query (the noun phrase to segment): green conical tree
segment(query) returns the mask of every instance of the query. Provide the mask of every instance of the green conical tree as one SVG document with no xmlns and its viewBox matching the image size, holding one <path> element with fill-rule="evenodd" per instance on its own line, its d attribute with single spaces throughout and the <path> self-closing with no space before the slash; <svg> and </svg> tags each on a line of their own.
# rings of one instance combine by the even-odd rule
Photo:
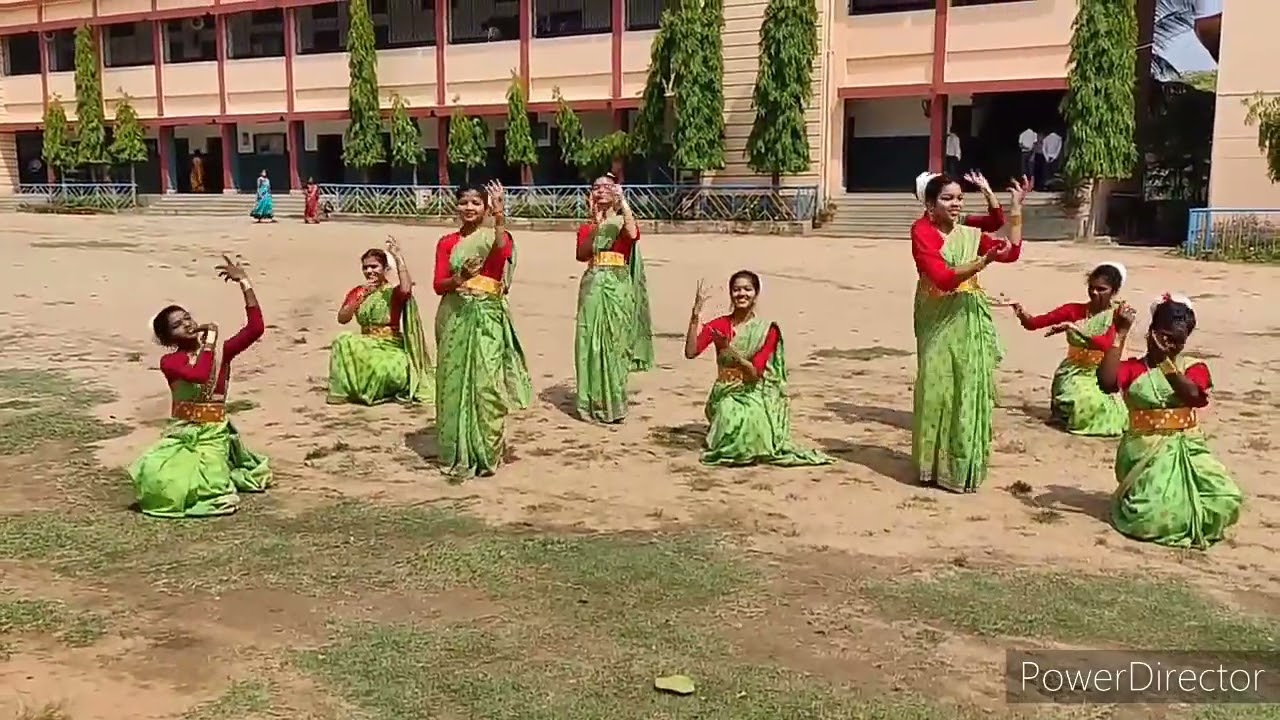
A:
<svg viewBox="0 0 1280 720">
<path fill-rule="evenodd" d="M 673 90 L 673 77 L 671 61 L 673 42 L 672 37 L 681 17 L 679 11 L 667 9 L 662 12 L 659 28 L 651 44 L 651 55 L 640 109 L 632 126 L 630 144 L 636 154 L 648 157 L 655 157 L 661 153 L 666 137 L 666 124 L 668 113 L 668 96 Z"/>
<path fill-rule="evenodd" d="M 125 95 L 116 105 L 113 129 L 113 140 L 109 149 L 111 157 L 118 163 L 128 164 L 130 169 L 130 182 L 136 186 L 136 164 L 147 161 L 148 156 L 145 140 L 145 133 L 129 97 Z"/>
<path fill-rule="evenodd" d="M 1268 168 L 1268 176 L 1272 183 L 1280 182 L 1280 97 L 1269 97 L 1260 93 L 1244 101 L 1247 109 L 1246 124 L 1258 127 L 1258 148 L 1265 156 Z"/>
<path fill-rule="evenodd" d="M 1134 170 L 1137 162 L 1135 104 L 1136 69 L 1134 60 L 1137 46 L 1138 26 L 1134 3 L 1111 0 L 1080 0 L 1073 26 L 1068 75 L 1068 89 L 1060 110 L 1069 130 L 1064 170 L 1067 176 L 1088 184 L 1091 211 L 1085 215 L 1086 223 L 1081 234 L 1091 237 L 1101 214 L 1099 181 L 1128 178 Z"/>
<path fill-rule="evenodd" d="M 522 84 L 518 75 L 513 71 L 507 94 L 508 105 L 507 112 L 507 127 L 505 141 L 505 159 L 508 165 L 519 167 L 521 171 L 521 181 L 523 185 L 531 185 L 531 168 L 537 164 L 538 158 Z"/>
<path fill-rule="evenodd" d="M 448 138 L 448 160 L 450 164 L 464 169 L 464 178 L 467 183 L 471 183 L 471 171 L 485 163 L 487 134 L 486 127 L 479 118 L 471 118 L 455 107 L 450 119 Z"/>
<path fill-rule="evenodd" d="M 412 168 L 414 186 L 418 185 L 418 165 L 425 160 L 426 154 L 422 144 L 421 128 L 415 120 L 409 116 L 407 103 L 398 93 L 392 96 L 392 111 L 390 133 L 391 161 L 394 166 Z"/>
<path fill-rule="evenodd" d="M 773 186 L 778 187 L 781 175 L 808 172 L 811 160 L 806 124 L 806 111 L 812 101 L 813 66 L 818 52 L 818 13 L 814 0 L 769 0 L 763 19 L 759 47 L 760 63 L 753 95 L 755 116 L 746 149 L 749 166 L 756 172 L 770 175 Z"/>
<path fill-rule="evenodd" d="M 60 182 L 65 184 L 65 171 L 76 166 L 76 153 L 66 113 L 60 96 L 55 94 L 50 99 L 43 115 L 43 133 L 42 156 L 47 166 L 56 170 Z"/>
<path fill-rule="evenodd" d="M 680 168 L 701 171 L 724 168 L 724 139 L 723 44 L 724 22 L 722 0 L 684 0 L 680 12 L 682 17 L 676 25 L 671 65 L 675 72 L 675 120 L 672 137 L 674 149 L 673 164 Z"/>
<path fill-rule="evenodd" d="M 584 141 L 583 129 L 580 120 L 575 112 L 564 98 L 558 87 L 553 90 L 553 97 L 557 103 L 557 108 L 555 117 L 558 137 L 557 142 L 562 159 L 565 163 L 576 167 L 583 151 Z"/>
<path fill-rule="evenodd" d="M 602 137 L 586 138 L 580 120 L 572 108 L 556 88 L 553 92 L 557 105 L 556 118 L 561 156 L 565 163 L 575 167 L 583 179 L 591 179 L 609 171 L 615 162 L 624 159 L 630 152 L 631 138 L 628 133 L 616 131 Z"/>
<path fill-rule="evenodd" d="M 344 135 L 343 161 L 346 166 L 361 169 L 363 178 L 367 182 L 369 169 L 386 161 L 386 154 L 377 75 L 377 57 L 373 24 L 367 0 L 349 0 L 349 28 L 347 46 L 349 57 L 349 124 Z"/>
<path fill-rule="evenodd" d="M 80 165 L 89 166 L 92 175 L 95 167 L 109 163 L 110 159 L 106 139 L 105 116 L 99 60 L 93 30 L 87 26 L 82 26 L 75 31 L 74 79 L 76 99 L 77 127 L 77 160 Z"/>
</svg>

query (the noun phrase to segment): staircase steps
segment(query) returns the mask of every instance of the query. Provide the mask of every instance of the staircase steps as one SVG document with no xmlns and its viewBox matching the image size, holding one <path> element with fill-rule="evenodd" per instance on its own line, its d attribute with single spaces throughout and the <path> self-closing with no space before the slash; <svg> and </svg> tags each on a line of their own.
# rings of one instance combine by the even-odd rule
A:
<svg viewBox="0 0 1280 720">
<path fill-rule="evenodd" d="M 248 216 L 254 205 L 254 196 L 250 194 L 166 194 L 162 195 L 146 195 L 139 197 L 143 214 L 209 216 Z M 304 208 L 304 200 L 301 194 L 294 194 L 273 196 L 274 212 L 276 218 L 301 218 Z"/>
<path fill-rule="evenodd" d="M 924 212 L 921 204 L 909 192 L 895 193 L 848 193 L 833 197 L 832 201 L 836 206 L 834 217 L 830 222 L 814 230 L 813 234 L 821 236 L 878 239 L 908 239 L 910 226 Z M 1067 217 L 1059 204 L 1057 195 L 1052 193 L 1033 193 L 1028 196 L 1024 208 L 1024 238 L 1028 240 L 1054 240 L 1069 239 L 1074 235 L 1075 221 Z M 966 206 L 971 213 L 982 211 L 981 199 L 976 204 L 971 197 Z"/>
</svg>

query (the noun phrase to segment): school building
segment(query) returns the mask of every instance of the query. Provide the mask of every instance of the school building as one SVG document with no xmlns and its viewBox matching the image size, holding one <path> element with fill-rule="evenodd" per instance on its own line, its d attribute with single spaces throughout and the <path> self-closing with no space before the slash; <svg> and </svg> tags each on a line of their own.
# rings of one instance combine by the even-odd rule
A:
<svg viewBox="0 0 1280 720">
<path fill-rule="evenodd" d="M 0 193 L 18 184 L 45 182 L 39 126 L 48 98 L 59 95 L 74 121 L 74 29 L 87 23 L 98 34 L 108 120 L 118 99 L 127 94 L 148 127 L 151 161 L 137 170 L 142 192 L 187 192 L 190 160 L 198 151 L 207 170 L 206 192 L 252 188 L 255 175 L 266 168 L 279 189 L 297 188 L 308 176 L 320 182 L 410 182 L 404 171 L 384 167 L 362 174 L 343 167 L 340 157 L 348 96 L 347 0 L 0 0 Z M 1056 110 L 1066 86 L 1066 69 L 1076 0 L 820 0 L 820 50 L 808 126 L 814 153 L 810 172 L 785 179 L 789 185 L 818 185 L 825 196 L 847 191 L 906 190 L 923 168 L 941 169 L 949 133 L 960 146 L 960 166 L 1006 177 L 1021 171 L 1019 137 L 1028 129 L 1067 135 Z M 576 182 L 555 148 L 553 91 L 557 88 L 574 105 L 590 135 L 628 128 L 638 107 L 654 35 L 666 0 L 369 0 L 379 55 L 378 78 L 388 108 L 392 92 L 404 97 L 421 126 L 428 160 L 418 171 L 419 183 L 448 182 L 448 169 L 438 160 L 447 140 L 447 117 L 456 106 L 487 119 L 491 132 L 490 172 L 512 182 L 520 176 L 501 162 L 506 90 L 513 73 L 526 85 L 541 156 L 536 183 Z M 747 168 L 743 152 L 753 116 L 751 101 L 765 0 L 723 0 L 727 167 L 706 177 L 713 184 L 766 184 Z M 628 164 L 629 182 L 670 182 L 651 161 Z M 1224 72 L 1238 53 L 1236 20 L 1227 15 Z"/>
</svg>

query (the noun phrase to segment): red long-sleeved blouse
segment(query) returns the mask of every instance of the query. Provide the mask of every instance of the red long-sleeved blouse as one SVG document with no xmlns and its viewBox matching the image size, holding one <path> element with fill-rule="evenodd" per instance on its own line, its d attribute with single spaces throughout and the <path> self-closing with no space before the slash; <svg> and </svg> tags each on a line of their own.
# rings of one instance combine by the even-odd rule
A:
<svg viewBox="0 0 1280 720">
<path fill-rule="evenodd" d="M 439 295 L 445 295 L 451 291 L 449 283 L 453 275 L 450 259 L 452 252 L 463 237 L 458 233 L 454 232 L 441 237 L 437 245 L 433 284 L 435 292 Z M 506 264 L 513 256 L 513 239 L 509 232 L 504 232 L 504 242 L 496 243 L 484 261 L 479 275 L 501 282 L 503 278 Z"/>
<path fill-rule="evenodd" d="M 944 237 L 938 229 L 925 217 L 921 217 L 911 226 L 912 255 L 918 272 L 940 290 L 946 292 L 955 290 L 961 284 L 955 272 L 942 257 L 941 253 Z M 977 253 L 980 256 L 986 255 L 989 251 L 1001 245 L 1003 241 L 984 232 L 981 237 Z M 1012 245 L 1003 253 L 996 258 L 996 262 L 1009 263 L 1015 262 L 1020 256 L 1021 244 Z"/>
<path fill-rule="evenodd" d="M 592 236 L 596 227 L 594 223 L 586 223 L 579 227 L 576 238 L 575 255 L 579 261 L 590 261 L 594 254 L 592 247 Z M 619 233 L 609 250 L 621 254 L 626 262 L 630 261 L 631 253 L 635 244 L 640 238 L 639 228 L 637 226 L 635 236 L 631 237 L 624 227 Z"/>
<path fill-rule="evenodd" d="M 1151 370 L 1141 358 L 1131 358 L 1122 361 L 1117 372 L 1117 383 L 1121 392 L 1127 392 L 1129 387 L 1137 380 Z M 1183 374 L 1201 390 L 1201 398 L 1196 407 L 1206 407 L 1209 403 L 1209 392 L 1212 387 L 1212 379 L 1208 367 L 1201 362 L 1188 366 Z"/>
<path fill-rule="evenodd" d="M 731 342 L 735 331 L 731 315 L 725 315 L 714 319 L 704 324 L 698 335 L 695 354 L 699 355 L 709 346 L 713 343 L 713 330 L 718 332 Z M 777 347 L 780 336 L 776 325 L 771 325 L 768 331 L 763 345 L 750 360 L 758 375 L 763 376 L 767 364 Z"/>
<path fill-rule="evenodd" d="M 1087 303 L 1068 303 L 1043 314 L 1029 317 L 1021 321 L 1022 326 L 1028 330 L 1037 330 L 1047 328 L 1062 323 L 1069 323 L 1078 322 L 1087 318 L 1089 314 Z M 1104 351 L 1110 348 L 1114 342 L 1116 331 L 1112 323 L 1103 334 L 1089 337 L 1090 344 L 1094 349 Z"/>
<path fill-rule="evenodd" d="M 215 394 L 225 394 L 227 382 L 232 361 L 261 337 L 266 331 L 260 307 L 246 306 L 246 325 L 223 343 L 221 358 L 217 381 L 215 385 Z M 184 351 L 175 351 L 163 356 L 160 361 L 160 368 L 167 382 L 171 385 L 181 380 L 196 384 L 203 384 L 208 381 L 214 363 L 214 352 L 209 349 L 200 353 L 194 364 L 190 362 L 188 353 Z"/>
</svg>

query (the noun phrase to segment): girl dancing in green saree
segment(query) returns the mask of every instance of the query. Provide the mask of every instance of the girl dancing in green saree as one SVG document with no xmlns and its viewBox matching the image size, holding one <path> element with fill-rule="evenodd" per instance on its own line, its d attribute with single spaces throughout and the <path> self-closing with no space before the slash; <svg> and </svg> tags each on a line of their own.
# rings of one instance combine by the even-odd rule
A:
<svg viewBox="0 0 1280 720">
<path fill-rule="evenodd" d="M 630 372 L 651 369 L 653 362 L 652 330 L 644 266 L 637 243 L 639 236 L 638 225 L 621 189 L 610 174 L 596 179 L 591 191 L 592 222 L 582 225 L 577 233 L 576 258 L 589 264 L 580 281 L 575 339 L 576 399 L 579 417 L 607 423 L 620 423 L 627 413 L 627 380 Z"/>
<path fill-rule="evenodd" d="M 1116 450 L 1115 471 L 1118 484 L 1113 496 L 1111 519 L 1114 528 L 1128 537 L 1172 547 L 1204 549 L 1224 538 L 1228 528 L 1238 520 L 1244 498 L 1222 464 L 1213 456 L 1198 425 L 1196 410 L 1208 406 L 1212 381 L 1207 365 L 1180 357 L 1197 321 L 1190 301 L 1185 297 L 1166 294 L 1153 305 L 1144 357 L 1120 360 L 1137 312 L 1123 303 L 1115 312 L 1116 341 L 1107 351 L 1096 375 L 1103 391 L 1122 394 L 1129 411 L 1129 426 Z"/>
<path fill-rule="evenodd" d="M 338 322 L 345 325 L 354 318 L 360 326 L 361 334 L 343 333 L 336 338 L 331 346 L 328 401 L 332 403 L 351 402 L 372 405 L 392 400 L 404 402 L 429 402 L 434 398 L 435 383 L 418 307 L 413 294 L 413 282 L 397 241 L 392 238 L 387 241 L 387 250 L 371 249 L 360 256 L 366 283 L 350 290 L 338 312 Z M 398 283 L 392 287 L 386 279 L 389 274 L 395 274 Z"/>
<path fill-rule="evenodd" d="M 224 263 L 217 268 L 223 280 L 238 282 L 243 294 L 247 318 L 245 326 L 218 349 L 216 324 L 197 325 L 190 314 L 180 306 L 170 305 L 155 316 L 151 326 L 158 342 L 174 350 L 160 359 L 160 367 L 172 395 L 172 420 L 161 439 L 128 469 L 141 512 L 150 516 L 172 518 L 226 515 L 237 511 L 240 492 L 262 492 L 269 486 L 272 476 L 267 458 L 248 449 L 226 416 L 225 403 L 232 361 L 264 334 L 263 316 L 243 266 L 223 255 Z"/>
<path fill-rule="evenodd" d="M 1126 272 L 1124 266 L 1118 263 L 1104 263 L 1095 268 L 1088 276 L 1089 303 L 1067 303 L 1043 315 L 1031 316 L 1018 303 L 1011 306 L 1022 325 L 1027 330 L 1050 328 L 1046 336 L 1065 333 L 1067 344 L 1066 356 L 1055 371 L 1051 387 L 1050 411 L 1052 419 L 1073 434 L 1089 436 L 1116 437 L 1127 427 L 1128 413 L 1122 400 L 1115 395 L 1102 392 L 1097 383 L 1096 371 L 1106 351 L 1113 344 L 1115 336 L 1113 298 L 1123 284 Z"/>
<path fill-rule="evenodd" d="M 503 186 L 491 182 L 485 190 L 464 185 L 456 191 L 461 229 L 438 240 L 433 287 L 441 299 L 435 322 L 438 367 L 436 373 L 437 434 L 441 462 L 446 474 L 457 478 L 492 475 L 503 461 L 505 417 L 510 410 L 527 408 L 531 401 L 531 385 L 524 355 L 511 320 L 507 297 L 516 263 L 514 240 L 504 228 Z M 482 227 L 487 209 L 494 217 L 494 228 Z"/>
<path fill-rule="evenodd" d="M 1022 235 L 1022 208 L 1026 184 L 1015 182 L 1010 188 L 1009 241 L 1002 241 L 961 223 L 963 196 L 959 184 L 943 174 L 930 179 L 925 188 L 926 215 L 915 222 L 911 228 L 913 257 L 919 277 L 913 306 L 918 368 L 914 391 L 912 456 L 921 483 L 936 484 L 951 491 L 974 492 L 986 478 L 992 435 L 992 415 L 996 399 L 994 371 L 1002 355 L 990 307 L 991 302 L 976 281 L 977 274 L 994 262 L 1014 263 L 1020 255 Z"/>
<path fill-rule="evenodd" d="M 792 441 L 786 388 L 787 370 L 781 332 L 777 324 L 756 316 L 755 309 L 760 286 L 759 276 L 745 269 L 731 276 L 729 286 L 732 312 L 701 325 L 700 314 L 708 297 L 703 284 L 699 282 L 685 344 L 685 357 L 694 359 L 713 343 L 716 347 L 718 375 L 706 402 L 705 413 L 710 424 L 701 461 L 709 465 L 749 465 L 759 463 L 787 466 L 807 466 L 831 464 L 833 459 L 817 451 L 800 448 Z"/>
</svg>

